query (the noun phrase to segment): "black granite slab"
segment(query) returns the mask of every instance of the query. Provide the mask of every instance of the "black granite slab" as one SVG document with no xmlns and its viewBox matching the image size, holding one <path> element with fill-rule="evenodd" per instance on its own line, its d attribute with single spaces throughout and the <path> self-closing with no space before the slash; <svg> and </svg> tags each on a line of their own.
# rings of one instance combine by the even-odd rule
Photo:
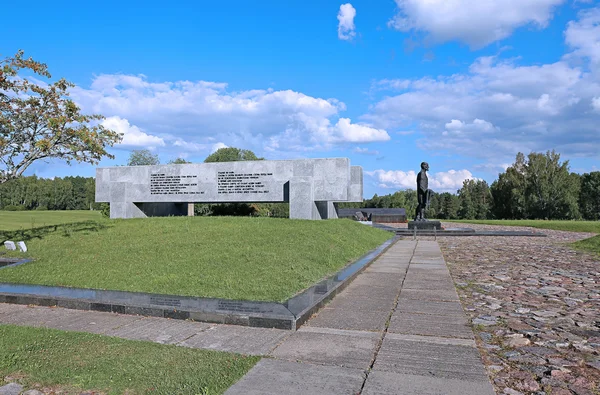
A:
<svg viewBox="0 0 600 395">
<path fill-rule="evenodd" d="M 414 229 L 421 230 L 431 230 L 435 229 L 438 230 L 442 230 L 441 223 L 440 221 L 426 220 L 424 221 L 409 221 L 408 224 L 408 229 L 410 230 Z"/>
<path fill-rule="evenodd" d="M 12 267 L 24 264 L 33 261 L 30 259 L 10 258 L 0 258 L 0 269 L 7 267 Z"/>
<path fill-rule="evenodd" d="M 446 228 L 441 230 L 415 229 L 397 228 L 385 225 L 386 224 L 377 224 L 373 223 L 371 226 L 391 232 L 395 233 L 398 237 L 430 236 L 496 236 L 500 237 L 505 236 L 534 237 L 546 237 L 546 235 L 539 232 L 522 230 L 514 231 L 509 231 L 491 230 L 487 231 L 481 230 L 476 230 L 469 228 Z"/>
<path fill-rule="evenodd" d="M 27 304 L 64 307 L 66 308 L 181 319 L 249 326 L 295 330 L 338 292 L 391 245 L 398 238 L 393 238 L 336 273 L 293 297 L 283 303 L 254 301 L 232 300 L 146 293 L 35 285 L 4 283 L 0 283 L 0 303 Z"/>
</svg>

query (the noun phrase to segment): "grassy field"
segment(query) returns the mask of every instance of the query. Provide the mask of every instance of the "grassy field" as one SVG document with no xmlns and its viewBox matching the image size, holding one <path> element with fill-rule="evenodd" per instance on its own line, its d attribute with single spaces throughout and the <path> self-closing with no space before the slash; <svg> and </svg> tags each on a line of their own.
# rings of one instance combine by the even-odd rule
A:
<svg viewBox="0 0 600 395">
<path fill-rule="evenodd" d="M 519 226 L 566 231 L 600 233 L 600 221 L 571 221 L 567 220 L 563 221 L 559 220 L 448 220 L 448 222 L 467 223 L 490 225 L 513 226 Z"/>
<path fill-rule="evenodd" d="M 0 231 L 13 231 L 21 229 L 28 229 L 48 226 L 69 223 L 101 220 L 101 215 L 99 211 L 79 210 L 81 211 L 0 211 Z"/>
<path fill-rule="evenodd" d="M 22 238 L 27 240 L 29 252 L 21 255 L 35 258 L 34 262 L 0 270 L 0 282 L 22 283 L 145 292 L 247 300 L 283 301 L 336 271 L 393 236 L 391 233 L 376 229 L 348 220 L 311 221 L 265 218 L 233 217 L 172 217 L 89 222 L 24 232 Z"/>
<path fill-rule="evenodd" d="M 78 394 L 85 390 L 94 390 L 109 394 L 174 394 L 207 395 L 220 394 L 243 376 L 261 358 L 206 350 L 199 350 L 147 342 L 126 340 L 91 334 L 7 325 L 0 325 L 0 387 L 5 376 L 18 377 L 21 384 L 30 389 L 34 384 L 55 389 L 57 393 Z"/>
</svg>

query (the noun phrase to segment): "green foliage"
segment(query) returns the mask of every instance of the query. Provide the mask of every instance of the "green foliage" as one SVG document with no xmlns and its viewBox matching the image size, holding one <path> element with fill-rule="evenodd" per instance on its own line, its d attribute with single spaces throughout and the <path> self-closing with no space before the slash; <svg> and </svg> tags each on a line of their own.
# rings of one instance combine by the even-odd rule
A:
<svg viewBox="0 0 600 395">
<path fill-rule="evenodd" d="M 586 173 L 581 176 L 581 189 L 579 199 L 579 206 L 582 216 L 588 220 L 600 220 L 600 171 L 595 171 L 597 172 Z"/>
<path fill-rule="evenodd" d="M 100 211 L 102 216 L 106 218 L 110 218 L 110 203 L 100 203 Z"/>
<path fill-rule="evenodd" d="M 25 254 L 35 259 L 35 263 L 0 269 L 0 282 L 6 282 L 94 288 L 247 300 L 283 301 L 338 270 L 391 237 L 392 233 L 362 225 L 349 220 L 312 221 L 269 218 L 229 217 L 169 217 L 120 220 L 95 220 L 96 225 L 82 224 L 34 235 L 27 243 L 29 251 Z M 27 215 L 31 212 L 21 213 L 5 213 Z M 0 224 L 5 224 L 0 216 Z"/>
<path fill-rule="evenodd" d="M 463 181 L 463 187 L 458 191 L 458 195 L 460 203 L 460 207 L 458 213 L 458 218 L 471 219 L 486 219 L 490 217 L 490 211 L 492 198 L 488 184 L 483 180 L 471 180 L 473 179 Z"/>
<path fill-rule="evenodd" d="M 0 184 L 0 209 L 6 209 L 7 206 L 21 206 L 28 210 L 46 209 L 53 210 L 75 210 L 96 209 L 100 209 L 100 204 L 95 202 L 95 182 L 93 178 L 75 177 L 71 177 L 48 179 L 39 178 L 35 176 L 22 177 Z"/>
<path fill-rule="evenodd" d="M 580 217 L 578 205 L 579 185 L 579 177 L 571 174 L 569 170 L 568 161 L 560 162 L 560 155 L 554 151 L 549 151 L 545 154 L 531 152 L 526 159 L 522 153 L 517 154 L 515 163 L 499 176 L 498 180 L 492 184 L 493 206 L 492 210 L 496 218 L 515 219 L 519 218 L 532 219 L 576 219 Z"/>
<path fill-rule="evenodd" d="M 79 108 L 69 97 L 69 90 L 76 86 L 64 79 L 48 84 L 26 76 L 27 72 L 47 78 L 51 77 L 45 64 L 24 58 L 24 53 L 20 49 L 15 56 L 0 60 L 0 160 L 0 184 L 19 177 L 33 162 L 54 158 L 64 160 L 69 164 L 73 161 L 95 164 L 103 157 L 114 157 L 106 151 L 106 146 L 112 146 L 122 140 L 122 135 L 103 127 L 100 121 L 105 118 L 100 115 L 86 115 L 81 113 Z"/>
<path fill-rule="evenodd" d="M 30 389 L 35 383 L 44 387 L 53 387 L 59 393 L 149 394 L 221 394 L 254 366 L 261 358 L 208 350 L 201 350 L 141 341 L 134 341 L 92 334 L 8 325 L 0 325 L 0 377 L 11 376 L 20 377 L 20 382 Z M 0 378 L 0 387 L 4 383 Z"/>
<path fill-rule="evenodd" d="M 8 205 L 3 208 L 6 211 L 25 211 L 26 209 L 26 207 L 22 205 Z"/>
<path fill-rule="evenodd" d="M 155 165 L 159 165 L 160 161 L 158 155 L 153 153 L 146 149 L 141 150 L 133 150 L 130 154 L 127 164 L 127 166 L 140 166 Z"/>
<path fill-rule="evenodd" d="M 253 152 L 249 150 L 230 147 L 226 148 L 221 148 L 216 151 L 207 157 L 204 161 L 205 163 L 220 162 L 243 161 L 264 160 L 264 158 L 258 158 Z"/>
<path fill-rule="evenodd" d="M 170 164 L 190 164 L 193 163 L 185 160 L 186 159 L 180 158 L 176 158 L 175 160 L 171 160 L 167 163 Z"/>
<path fill-rule="evenodd" d="M 440 219 L 454 219 L 458 218 L 459 203 L 460 204 L 458 196 L 447 192 L 440 194 L 440 202 L 441 200 L 440 206 L 441 205 L 438 217 Z"/>
</svg>

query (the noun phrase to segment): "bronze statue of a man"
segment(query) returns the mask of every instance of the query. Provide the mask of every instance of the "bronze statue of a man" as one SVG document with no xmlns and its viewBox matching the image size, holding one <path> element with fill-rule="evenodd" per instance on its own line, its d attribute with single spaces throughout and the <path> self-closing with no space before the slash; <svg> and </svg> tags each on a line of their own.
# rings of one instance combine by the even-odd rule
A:
<svg viewBox="0 0 600 395">
<path fill-rule="evenodd" d="M 427 171 L 429 170 L 429 166 L 427 162 L 421 162 L 421 170 L 417 176 L 417 193 L 418 205 L 416 209 L 415 221 L 420 220 L 422 221 L 425 220 L 424 213 L 427 204 L 428 196 L 428 180 Z"/>
</svg>

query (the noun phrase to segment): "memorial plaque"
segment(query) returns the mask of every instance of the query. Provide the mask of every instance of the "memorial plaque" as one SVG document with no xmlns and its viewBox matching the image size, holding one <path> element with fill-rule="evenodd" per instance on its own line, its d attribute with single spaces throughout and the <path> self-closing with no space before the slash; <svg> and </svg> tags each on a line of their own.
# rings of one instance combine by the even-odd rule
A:
<svg viewBox="0 0 600 395">
<path fill-rule="evenodd" d="M 27 252 L 27 248 L 24 242 L 23 241 L 19 241 L 17 244 L 21 252 Z"/>
<path fill-rule="evenodd" d="M 5 241 L 4 244 L 6 249 L 9 250 L 14 251 L 16 250 L 16 246 L 14 242 L 12 241 Z"/>
</svg>

